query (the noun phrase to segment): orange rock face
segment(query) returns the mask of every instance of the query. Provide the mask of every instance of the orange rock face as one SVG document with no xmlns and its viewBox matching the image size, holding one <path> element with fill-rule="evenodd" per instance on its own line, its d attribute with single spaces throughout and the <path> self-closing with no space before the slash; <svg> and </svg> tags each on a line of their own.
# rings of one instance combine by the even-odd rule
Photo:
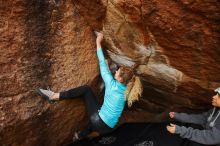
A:
<svg viewBox="0 0 220 146">
<path fill-rule="evenodd" d="M 34 89 L 40 87 L 48 87 L 57 92 L 65 90 L 85 84 L 95 85 L 94 89 L 97 89 L 99 71 L 96 57 L 95 38 L 93 30 L 103 30 L 105 37 L 104 47 L 108 56 L 117 64 L 131 67 L 136 66 L 136 74 L 142 78 L 144 86 L 144 94 L 142 99 L 131 109 L 124 112 L 121 122 L 128 121 L 159 121 L 165 118 L 165 114 L 171 110 L 195 109 L 209 109 L 211 96 L 215 94 L 212 90 L 220 86 L 220 26 L 220 3 L 216 0 L 203 1 L 187 0 L 174 1 L 170 0 L 105 0 L 95 0 L 91 1 L 81 0 L 72 1 L 68 0 L 28 0 L 24 1 L 18 0 L 1 0 L 0 5 L 0 82 L 0 145 L 33 146 L 44 145 L 51 146 L 60 145 L 70 140 L 73 132 L 84 127 L 87 121 L 83 101 L 79 99 L 59 102 L 53 105 L 49 104 L 35 93 Z"/>
<path fill-rule="evenodd" d="M 0 1 L 0 22 L 1 26 L 0 30 L 1 34 L 0 50 L 1 50 L 0 64 L 1 68 L 0 72 L 0 97 L 0 145 L 14 145 L 18 146 L 33 145 L 59 145 L 72 137 L 73 131 L 81 129 L 79 128 L 86 125 L 81 123 L 85 118 L 84 105 L 81 100 L 67 101 L 62 101 L 54 105 L 50 105 L 36 94 L 34 90 L 39 87 L 49 87 L 56 91 L 66 90 L 84 84 L 91 84 L 99 74 L 97 60 L 96 61 L 95 38 L 90 27 L 80 15 L 74 4 L 70 1 L 63 2 L 57 5 L 52 1 L 39 0 L 27 1 L 22 1 L 18 0 L 14 1 Z"/>
<path fill-rule="evenodd" d="M 196 109 L 207 108 L 209 104 L 214 89 L 220 86 L 220 78 L 218 75 L 220 72 L 219 59 L 220 51 L 219 46 L 220 42 L 219 37 L 220 3 L 216 1 L 196 2 L 198 1 L 180 1 L 176 2 L 172 1 L 155 0 L 151 1 L 117 0 L 108 1 L 106 16 L 103 25 L 104 32 L 107 34 L 106 43 L 108 47 L 110 56 L 114 61 L 121 65 L 131 66 L 138 65 L 136 72 L 143 78 L 145 88 L 144 99 L 142 99 L 160 106 L 165 109 L 184 107 Z M 152 107 L 143 106 L 147 109 Z"/>
</svg>

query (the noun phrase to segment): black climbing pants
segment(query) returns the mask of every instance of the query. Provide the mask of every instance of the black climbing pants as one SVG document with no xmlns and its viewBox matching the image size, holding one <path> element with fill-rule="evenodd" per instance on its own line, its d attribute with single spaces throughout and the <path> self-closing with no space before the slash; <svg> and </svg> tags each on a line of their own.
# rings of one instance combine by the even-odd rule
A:
<svg viewBox="0 0 220 146">
<path fill-rule="evenodd" d="M 100 106 L 96 97 L 92 90 L 89 86 L 86 85 L 82 86 L 68 90 L 69 91 L 60 92 L 60 100 L 71 99 L 77 98 L 82 96 L 85 102 L 86 110 L 90 119 L 90 121 L 86 128 L 79 133 L 79 137 L 82 138 L 86 137 L 87 135 L 94 131 L 101 133 L 99 134 L 104 134 L 112 131 L 113 129 L 111 128 L 107 125 L 104 122 L 100 117 L 98 113 Z"/>
</svg>

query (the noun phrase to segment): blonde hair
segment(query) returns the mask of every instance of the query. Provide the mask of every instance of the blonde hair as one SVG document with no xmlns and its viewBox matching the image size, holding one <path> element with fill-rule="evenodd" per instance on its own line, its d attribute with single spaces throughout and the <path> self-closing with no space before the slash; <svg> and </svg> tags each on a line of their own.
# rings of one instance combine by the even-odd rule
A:
<svg viewBox="0 0 220 146">
<path fill-rule="evenodd" d="M 140 78 L 140 77 L 135 76 L 133 70 L 126 67 L 120 67 L 120 73 L 123 80 L 123 82 L 127 87 L 127 88 L 125 92 L 125 98 L 127 101 L 128 107 L 131 107 L 133 103 L 133 102 L 138 101 L 141 96 L 142 96 L 143 88 Z"/>
</svg>

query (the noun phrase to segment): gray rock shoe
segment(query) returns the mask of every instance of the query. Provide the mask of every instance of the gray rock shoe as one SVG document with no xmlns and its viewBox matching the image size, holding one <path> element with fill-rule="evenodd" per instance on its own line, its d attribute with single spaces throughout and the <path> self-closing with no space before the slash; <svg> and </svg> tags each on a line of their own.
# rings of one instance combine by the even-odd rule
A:
<svg viewBox="0 0 220 146">
<path fill-rule="evenodd" d="M 56 101 L 52 99 L 52 96 L 56 93 L 50 90 L 46 90 L 39 88 L 37 89 L 36 90 L 36 91 L 39 95 L 43 97 L 50 103 L 54 103 Z"/>
</svg>

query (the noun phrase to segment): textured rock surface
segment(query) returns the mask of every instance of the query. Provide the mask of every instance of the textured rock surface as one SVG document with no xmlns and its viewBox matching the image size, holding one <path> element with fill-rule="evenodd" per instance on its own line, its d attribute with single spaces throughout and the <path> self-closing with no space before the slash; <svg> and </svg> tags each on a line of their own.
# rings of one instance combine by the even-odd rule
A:
<svg viewBox="0 0 220 146">
<path fill-rule="evenodd" d="M 150 120 L 159 121 L 165 118 L 165 114 L 171 110 L 196 109 L 205 109 L 210 107 L 210 97 L 214 94 L 212 90 L 220 85 L 220 47 L 220 2 L 216 0 L 201 1 L 191 0 L 168 1 L 160 0 L 94 0 L 90 1 L 82 0 L 67 1 L 57 0 L 10 0 L 6 1 L 0 0 L 0 82 L 0 145 L 24 146 L 37 145 L 43 145 L 52 146 L 59 145 L 70 140 L 74 131 L 85 126 L 86 122 L 86 116 L 82 100 L 62 101 L 51 106 L 45 101 L 36 95 L 33 90 L 37 87 L 50 87 L 56 91 L 66 90 L 84 84 L 93 84 L 97 86 L 99 72 L 96 56 L 93 29 L 103 29 L 105 36 L 104 46 L 109 57 L 119 65 L 131 66 L 136 65 L 136 73 L 142 77 L 145 88 L 143 98 L 131 109 L 124 112 L 121 122 L 150 121 Z"/>
<path fill-rule="evenodd" d="M 82 124 L 85 118 L 84 106 L 82 100 L 67 101 L 63 101 L 58 104 L 50 105 L 44 100 L 35 94 L 34 89 L 38 87 L 50 87 L 56 91 L 61 91 L 84 84 L 93 82 L 98 75 L 98 66 L 96 58 L 96 53 L 94 41 L 94 37 L 90 28 L 79 14 L 75 6 L 70 0 L 57 6 L 51 1 L 40 0 L 26 1 L 18 1 L 1 1 L 0 6 L 1 22 L 1 39 L 0 48 L 1 53 L 0 62 L 1 69 L 0 72 L 0 97 L 0 118 L 0 135 L 1 133 L 0 145 L 30 145 L 59 145 L 72 136 L 73 132 L 86 124 Z"/>
<path fill-rule="evenodd" d="M 186 107 L 195 109 L 205 107 L 209 104 L 211 95 L 213 94 L 211 90 L 220 85 L 219 68 L 220 59 L 219 57 L 220 51 L 219 47 L 220 43 L 219 23 L 220 17 L 220 3 L 217 1 L 208 1 L 204 2 L 196 1 L 171 1 L 155 0 L 151 1 L 117 0 L 112 0 L 107 2 L 107 10 L 104 25 L 104 31 L 107 37 L 106 40 L 109 51 L 110 57 L 117 63 L 129 66 L 138 65 L 137 69 L 137 73 L 143 77 L 146 95 L 143 97 L 152 103 L 148 104 L 155 104 L 163 109 L 182 107 Z M 144 107 L 153 111 L 155 106 L 145 106 Z"/>
</svg>

